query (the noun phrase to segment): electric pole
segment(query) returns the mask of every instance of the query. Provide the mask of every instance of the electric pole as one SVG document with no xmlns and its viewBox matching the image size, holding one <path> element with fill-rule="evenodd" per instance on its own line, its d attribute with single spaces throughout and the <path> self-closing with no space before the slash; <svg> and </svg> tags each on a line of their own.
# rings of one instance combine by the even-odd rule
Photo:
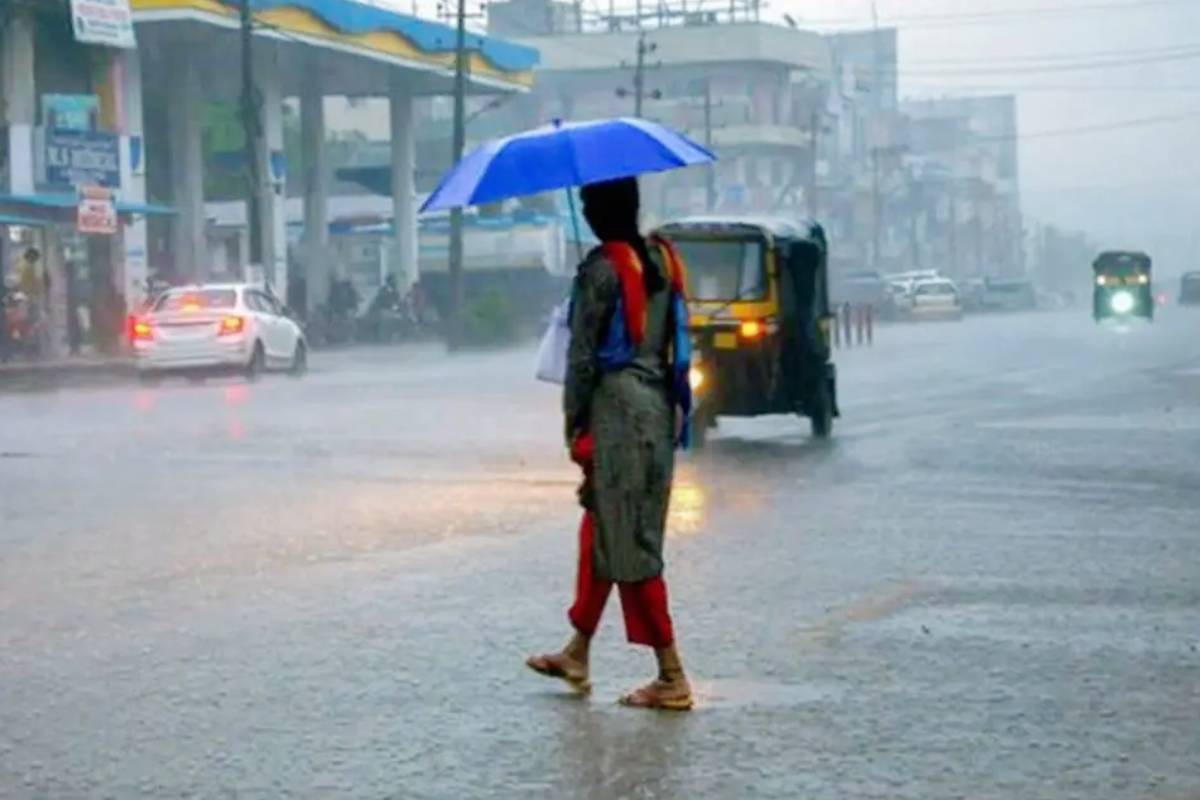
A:
<svg viewBox="0 0 1200 800">
<path fill-rule="evenodd" d="M 638 37 L 633 80 L 634 116 L 640 119 L 643 115 L 643 104 L 645 98 L 662 99 L 662 92 L 658 90 L 647 92 L 645 85 L 646 57 L 656 51 L 658 46 L 654 43 L 646 41 L 646 36 L 643 31 Z M 623 98 L 629 96 L 630 92 L 627 88 L 622 87 L 617 90 L 617 96 Z"/>
<path fill-rule="evenodd" d="M 247 220 L 249 239 L 249 264 L 265 269 L 263 262 L 261 215 L 262 183 L 262 174 L 259 163 L 260 143 L 262 132 L 260 116 L 260 103 L 253 73 L 253 17 L 250 0 L 240 0 L 240 22 L 242 61 L 241 115 L 245 140 L 245 157 L 247 173 Z"/>
<path fill-rule="evenodd" d="M 705 79 L 704 86 L 704 111 L 705 145 L 709 152 L 713 151 L 712 101 L 711 86 L 711 77 Z M 706 167 L 706 203 L 707 211 L 711 212 L 715 209 L 716 201 L 715 168 L 711 161 Z"/>
<path fill-rule="evenodd" d="M 461 345 L 462 321 L 464 298 L 463 273 L 463 212 L 461 206 L 450 210 L 450 229 L 448 273 L 450 294 L 449 305 L 449 329 L 448 334 L 449 346 L 453 351 Z M 465 146 L 465 101 L 468 55 L 466 44 L 466 0 L 457 0 L 456 39 L 455 57 L 452 166 L 458 164 L 462 159 Z"/>
<path fill-rule="evenodd" d="M 872 94 L 873 105 L 872 126 L 872 268 L 878 272 L 881 262 L 880 254 L 882 219 L 881 197 L 880 154 L 882 131 L 882 82 L 879 40 L 879 21 L 876 1 L 872 0 L 871 7 L 873 29 L 872 34 L 872 55 L 873 61 Z"/>
<path fill-rule="evenodd" d="M 819 211 L 818 182 L 818 163 L 820 124 L 820 113 L 815 107 L 810 116 L 810 144 L 811 148 L 810 181 L 809 213 L 813 220 L 817 219 Z"/>
</svg>

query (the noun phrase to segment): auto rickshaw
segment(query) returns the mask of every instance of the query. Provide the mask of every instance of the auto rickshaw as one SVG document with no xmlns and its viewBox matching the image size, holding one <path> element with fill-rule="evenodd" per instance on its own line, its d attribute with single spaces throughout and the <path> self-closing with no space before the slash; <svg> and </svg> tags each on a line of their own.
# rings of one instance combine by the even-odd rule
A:
<svg viewBox="0 0 1200 800">
<path fill-rule="evenodd" d="M 834 418 L 838 416 L 835 366 L 831 360 L 832 315 L 830 308 L 825 233 L 819 225 L 780 219 L 691 218 L 666 224 L 657 232 L 676 245 L 687 267 L 689 279 L 690 326 L 694 345 L 691 381 L 696 402 L 692 428 L 693 446 L 702 448 L 708 432 L 721 416 L 743 417 L 795 413 L 810 418 L 812 434 L 819 439 L 831 435 Z"/>
<path fill-rule="evenodd" d="M 1196 306 L 1200 306 L 1200 271 L 1193 271 L 1182 274 L 1180 281 L 1180 289 L 1178 301 L 1180 305 Z"/>
<path fill-rule="evenodd" d="M 1094 283 L 1093 314 L 1095 321 L 1123 320 L 1135 317 L 1153 320 L 1155 302 L 1151 285 L 1151 259 L 1143 252 L 1107 251 L 1100 254 L 1093 263 Z"/>
</svg>

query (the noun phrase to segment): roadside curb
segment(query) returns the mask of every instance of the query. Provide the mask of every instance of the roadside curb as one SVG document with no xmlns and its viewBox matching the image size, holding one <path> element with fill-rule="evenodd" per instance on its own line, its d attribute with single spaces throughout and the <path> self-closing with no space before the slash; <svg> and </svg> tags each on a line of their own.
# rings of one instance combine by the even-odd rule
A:
<svg viewBox="0 0 1200 800">
<path fill-rule="evenodd" d="M 57 361 L 45 363 L 16 363 L 0 364 L 0 391 L 11 390 L 52 388 L 107 384 L 129 380 L 135 377 L 137 371 L 132 361 L 124 358 L 98 361 Z"/>
</svg>

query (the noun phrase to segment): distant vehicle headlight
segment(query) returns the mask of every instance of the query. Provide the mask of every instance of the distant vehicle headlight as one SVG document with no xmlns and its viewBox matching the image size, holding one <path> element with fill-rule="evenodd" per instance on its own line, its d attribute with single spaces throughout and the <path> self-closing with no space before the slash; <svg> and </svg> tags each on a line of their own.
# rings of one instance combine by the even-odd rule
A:
<svg viewBox="0 0 1200 800">
<path fill-rule="evenodd" d="M 693 391 L 697 391 L 705 384 L 705 376 L 702 369 L 694 366 L 690 369 L 689 378 L 690 385 Z"/>
<path fill-rule="evenodd" d="M 1134 297 L 1130 292 L 1124 291 L 1114 293 L 1110 301 L 1110 306 L 1113 312 L 1120 314 L 1126 314 L 1132 311 L 1136 304 Z"/>
<path fill-rule="evenodd" d="M 1107 283 L 1107 279 L 1105 275 L 1101 275 L 1096 277 L 1096 284 L 1099 286 L 1105 286 Z"/>
</svg>

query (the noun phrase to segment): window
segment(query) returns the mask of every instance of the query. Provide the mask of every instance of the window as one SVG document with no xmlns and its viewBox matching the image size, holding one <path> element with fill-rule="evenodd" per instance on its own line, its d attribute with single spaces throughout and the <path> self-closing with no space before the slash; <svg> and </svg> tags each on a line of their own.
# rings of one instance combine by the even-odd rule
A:
<svg viewBox="0 0 1200 800">
<path fill-rule="evenodd" d="M 691 297 L 698 300 L 725 301 L 739 299 L 762 299 L 766 293 L 766 284 L 762 242 L 752 240 L 685 240 L 675 242 L 688 271 Z"/>
<path fill-rule="evenodd" d="M 160 299 L 155 307 L 156 312 L 169 312 L 187 310 L 229 309 L 235 307 L 237 296 L 233 289 L 202 289 L 200 290 L 177 290 L 167 293 Z"/>
</svg>

